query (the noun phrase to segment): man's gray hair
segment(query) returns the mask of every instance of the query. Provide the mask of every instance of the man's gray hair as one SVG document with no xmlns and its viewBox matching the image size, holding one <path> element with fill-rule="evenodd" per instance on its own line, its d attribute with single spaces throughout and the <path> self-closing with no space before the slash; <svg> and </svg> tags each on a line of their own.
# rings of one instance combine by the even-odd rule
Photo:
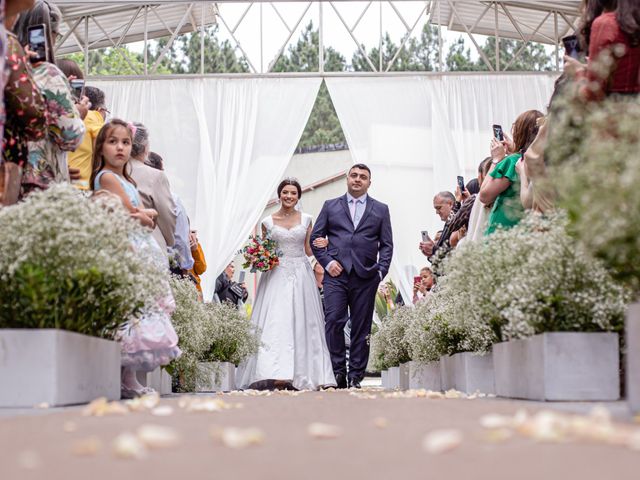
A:
<svg viewBox="0 0 640 480">
<path fill-rule="evenodd" d="M 444 200 L 447 200 L 452 203 L 455 203 L 456 200 L 454 194 L 448 191 L 442 191 L 435 195 L 434 199 L 439 197 L 440 198 Z"/>
</svg>

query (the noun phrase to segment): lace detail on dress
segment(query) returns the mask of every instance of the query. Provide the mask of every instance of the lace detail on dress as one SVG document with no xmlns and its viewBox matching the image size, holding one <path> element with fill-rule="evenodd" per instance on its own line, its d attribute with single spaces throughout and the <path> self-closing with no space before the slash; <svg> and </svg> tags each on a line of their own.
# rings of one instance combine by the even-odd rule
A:
<svg viewBox="0 0 640 480">
<path fill-rule="evenodd" d="M 289 229 L 276 225 L 273 221 L 272 217 L 268 217 L 263 223 L 267 228 L 270 233 L 272 239 L 278 243 L 278 247 L 281 251 L 280 263 L 278 268 L 282 268 L 286 270 L 291 270 L 292 280 L 295 275 L 295 270 L 288 267 L 296 267 L 303 263 L 309 264 L 304 247 L 310 216 L 302 214 L 301 223 Z"/>
</svg>

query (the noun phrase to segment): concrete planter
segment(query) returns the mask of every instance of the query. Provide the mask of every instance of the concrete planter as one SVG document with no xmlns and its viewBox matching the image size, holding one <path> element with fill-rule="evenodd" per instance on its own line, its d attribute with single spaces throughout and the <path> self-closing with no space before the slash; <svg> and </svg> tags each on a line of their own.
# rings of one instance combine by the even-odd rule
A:
<svg viewBox="0 0 640 480">
<path fill-rule="evenodd" d="M 388 370 L 384 370 L 382 371 L 381 372 L 381 384 L 383 389 L 389 389 L 389 383 Z"/>
<path fill-rule="evenodd" d="M 138 381 L 143 385 L 154 389 L 161 395 L 167 395 L 172 393 L 172 378 L 165 370 L 159 367 L 150 372 L 144 372 L 138 371 L 137 374 Z"/>
<path fill-rule="evenodd" d="M 409 369 L 409 389 L 423 389 L 435 391 L 441 391 L 441 383 L 440 362 L 431 362 L 426 364 L 413 361 L 408 363 Z"/>
<path fill-rule="evenodd" d="M 399 365 L 399 389 L 404 390 L 408 390 L 410 387 L 410 362 Z"/>
<path fill-rule="evenodd" d="M 630 408 L 634 414 L 640 413 L 640 303 L 636 303 L 629 306 L 627 311 L 626 324 L 626 390 L 627 398 Z"/>
<path fill-rule="evenodd" d="M 447 356 L 442 356 L 440 362 L 441 386 L 443 390 L 448 390 L 453 389 L 470 394 L 478 391 L 482 393 L 489 394 L 495 393 L 493 362 L 491 353 L 480 355 L 469 352 L 465 352 Z"/>
<path fill-rule="evenodd" d="M 30 407 L 44 403 L 50 406 L 60 406 L 86 403 L 100 397 L 116 400 L 120 400 L 121 364 L 121 349 L 119 344 L 113 341 L 66 331 L 53 329 L 0 329 L 0 407 Z"/>
<path fill-rule="evenodd" d="M 565 401 L 613 401 L 620 398 L 618 333 L 548 332 L 530 338 L 505 342 L 494 345 L 493 354 L 496 382 L 496 392 L 498 396 L 536 400 Z"/>
<path fill-rule="evenodd" d="M 400 367 L 389 367 L 387 377 L 388 382 L 388 386 L 386 388 L 391 390 L 395 390 L 400 388 Z"/>
<path fill-rule="evenodd" d="M 196 385 L 196 392 L 209 392 L 230 391 L 235 390 L 235 365 L 227 362 L 202 362 L 197 365 L 202 377 L 207 380 L 198 381 Z"/>
</svg>

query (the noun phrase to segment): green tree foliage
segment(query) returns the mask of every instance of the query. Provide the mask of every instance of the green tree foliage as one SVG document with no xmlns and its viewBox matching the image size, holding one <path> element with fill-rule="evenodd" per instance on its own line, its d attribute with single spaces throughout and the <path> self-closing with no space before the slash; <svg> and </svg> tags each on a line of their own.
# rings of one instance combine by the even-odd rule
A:
<svg viewBox="0 0 640 480">
<path fill-rule="evenodd" d="M 523 46 L 524 42 L 520 40 L 508 39 L 500 39 L 499 48 L 500 70 L 519 71 L 552 71 L 552 61 L 544 46 L 538 43 L 529 42 L 513 61 L 513 59 Z M 450 46 L 446 60 L 447 69 L 451 71 L 486 71 L 490 70 L 481 57 L 472 61 L 471 50 L 465 46 L 464 38 L 461 36 Z M 496 64 L 496 37 L 488 37 L 485 42 L 480 48 L 494 68 Z"/>
<path fill-rule="evenodd" d="M 131 52 L 126 45 L 118 49 L 114 48 L 110 48 L 94 50 L 89 52 L 89 75 L 113 76 L 124 75 L 139 75 L 144 74 L 144 59 L 142 53 Z M 75 61 L 84 71 L 84 53 L 80 52 L 65 56 Z M 158 68 L 158 73 L 171 73 L 170 69 L 163 65 Z M 149 67 L 151 66 L 154 58 L 151 54 L 148 58 Z"/>
<path fill-rule="evenodd" d="M 308 121 L 297 148 L 347 142 L 345 138 L 327 88 L 325 82 L 323 81 Z M 276 62 L 272 70 L 276 72 L 309 72 L 318 71 L 319 61 L 319 31 L 313 27 L 314 23 L 310 22 L 303 30 L 297 43 L 289 47 L 287 51 Z M 346 69 L 346 59 L 339 53 L 330 47 L 324 49 L 324 69 L 329 72 L 342 71 Z"/>
<path fill-rule="evenodd" d="M 437 71 L 439 60 L 438 28 L 426 23 L 418 38 L 408 38 L 391 67 L 389 71 Z M 382 43 L 382 71 L 386 71 L 388 64 L 392 61 L 398 50 L 399 46 L 394 43 L 389 34 L 385 33 Z M 352 68 L 356 71 L 371 71 L 371 67 L 362 53 L 359 49 L 352 57 Z M 379 47 L 374 47 L 366 54 L 375 68 L 379 70 Z M 363 45 L 362 50 L 367 51 Z"/>
</svg>

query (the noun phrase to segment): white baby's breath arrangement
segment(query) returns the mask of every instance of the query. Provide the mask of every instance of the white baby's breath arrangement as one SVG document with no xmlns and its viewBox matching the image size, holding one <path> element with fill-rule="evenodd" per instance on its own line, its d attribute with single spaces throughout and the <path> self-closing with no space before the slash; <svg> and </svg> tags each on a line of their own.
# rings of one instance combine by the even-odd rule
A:
<svg viewBox="0 0 640 480">
<path fill-rule="evenodd" d="M 391 311 L 382 321 L 377 332 L 371 338 L 371 349 L 372 365 L 375 370 L 379 371 L 394 367 L 411 360 L 409 353 L 409 346 L 406 342 L 406 332 L 409 327 L 415 320 L 415 316 L 413 308 L 406 306 L 401 306 Z"/>
<path fill-rule="evenodd" d="M 238 365 L 257 352 L 260 346 L 259 335 L 248 317 L 234 305 L 227 302 L 211 303 L 205 305 L 212 327 L 209 340 L 209 347 L 204 359 L 207 361 L 232 363 Z"/>
<path fill-rule="evenodd" d="M 149 234 L 140 225 L 129 217 L 119 200 L 108 196 L 88 198 L 69 185 L 52 185 L 48 190 L 31 194 L 24 202 L 0 210 L 0 328 L 58 328 L 98 336 L 111 336 L 118 326 L 152 305 L 165 293 L 167 277 L 153 251 L 145 248 L 134 248 L 131 241 Z"/>
<path fill-rule="evenodd" d="M 172 315 L 172 322 L 179 339 L 178 344 L 183 354 L 178 358 L 172 361 L 167 370 L 178 380 L 179 390 L 184 391 L 194 391 L 197 384 L 206 379 L 206 375 L 198 369 L 198 364 L 204 357 L 210 347 L 213 327 L 204 304 L 198 300 L 198 292 L 192 281 L 186 278 L 172 276 L 170 282 L 173 295 L 176 303 L 176 307 Z"/>
<path fill-rule="evenodd" d="M 521 241 L 523 234 L 536 241 L 536 246 L 519 269 L 513 271 L 510 283 L 497 291 L 494 300 L 500 309 L 504 322 L 502 329 L 502 338 L 506 340 L 525 337 L 549 331 L 567 331 L 586 332 L 619 331 L 622 327 L 626 303 L 629 299 L 629 292 L 613 280 L 601 262 L 590 257 L 576 241 L 567 234 L 567 220 L 563 214 L 547 219 L 535 216 L 529 218 L 513 232 L 506 233 L 514 237 L 512 244 Z"/>
<path fill-rule="evenodd" d="M 627 291 L 613 280 L 602 264 L 585 253 L 566 232 L 567 219 L 562 215 L 546 218 L 531 214 L 515 228 L 495 232 L 483 242 L 464 244 L 449 255 L 443 263 L 443 274 L 432 294 L 416 310 L 417 320 L 406 333 L 412 359 L 425 362 L 437 360 L 439 356 L 463 352 L 488 352 L 493 343 L 553 331 L 574 331 L 578 332 L 615 331 L 620 329 L 628 295 Z"/>
</svg>

